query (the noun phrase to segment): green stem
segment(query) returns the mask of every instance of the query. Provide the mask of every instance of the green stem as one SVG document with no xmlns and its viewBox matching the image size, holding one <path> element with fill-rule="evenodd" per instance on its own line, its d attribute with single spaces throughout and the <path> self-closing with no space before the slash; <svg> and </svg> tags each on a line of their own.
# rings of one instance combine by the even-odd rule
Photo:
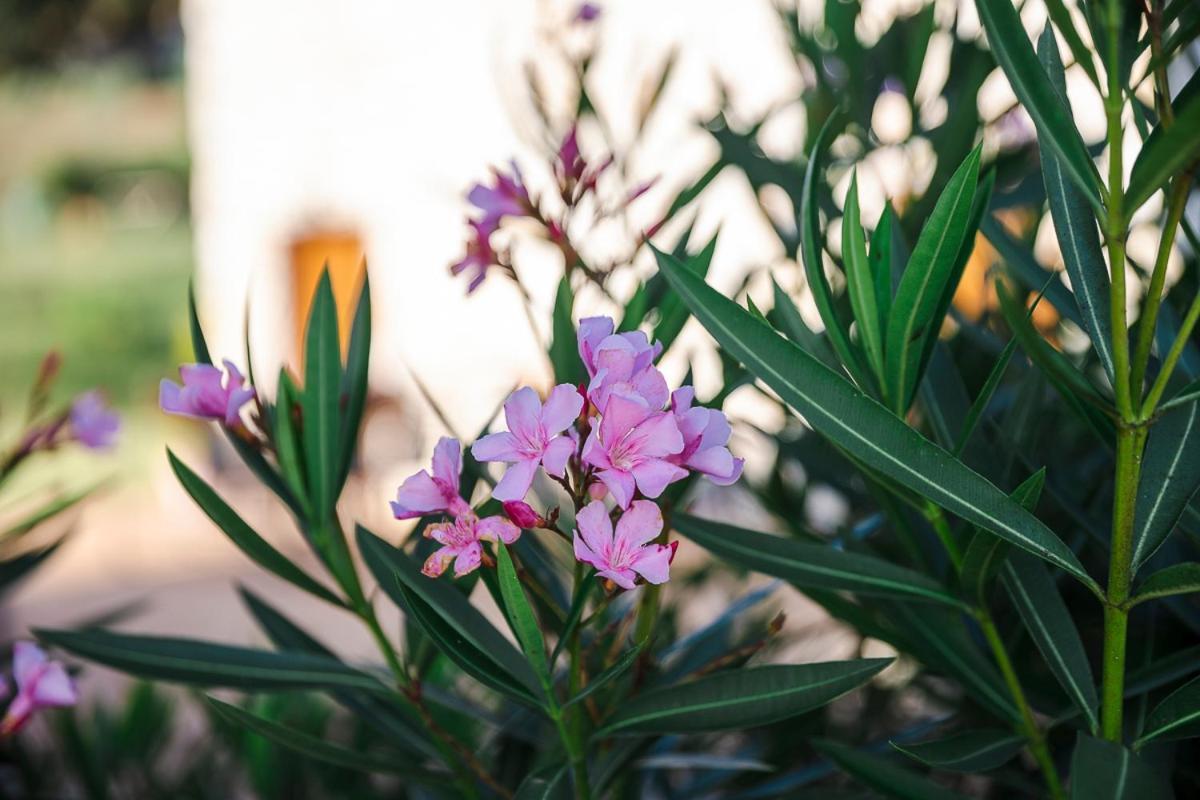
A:
<svg viewBox="0 0 1200 800">
<path fill-rule="evenodd" d="M 1147 420 L 1152 416 L 1167 387 L 1170 378 L 1188 342 L 1200 316 L 1200 292 L 1194 298 L 1187 312 L 1174 342 L 1162 364 L 1158 375 L 1142 407 L 1140 419 Z"/>
<path fill-rule="evenodd" d="M 1107 218 L 1104 225 L 1108 247 L 1112 286 L 1110 311 L 1112 319 L 1112 342 L 1116 404 L 1123 420 L 1133 419 L 1133 406 L 1131 396 L 1128 331 L 1126 312 L 1125 248 L 1126 230 L 1123 208 L 1123 135 L 1121 119 L 1124 104 L 1119 65 L 1120 44 L 1119 39 L 1122 17 L 1121 0 L 1108 0 L 1108 62 L 1106 66 L 1108 89 L 1104 104 L 1106 116 L 1109 166 Z"/>
<path fill-rule="evenodd" d="M 1053 800 L 1065 800 L 1066 796 L 1043 734 L 1037 723 L 1002 639 L 987 609 L 981 607 L 976 609 L 975 616 L 988 643 L 1010 693 L 1018 707 L 1022 719 L 1021 730 L 1027 741 L 1030 750 L 1041 770 Z"/>
<path fill-rule="evenodd" d="M 1122 426 L 1118 431 L 1116 460 L 1116 483 L 1114 493 L 1111 548 L 1104 621 L 1103 670 L 1101 696 L 1101 731 L 1104 738 L 1114 742 L 1121 742 L 1123 727 L 1122 723 L 1128 610 L 1125 605 L 1129 597 L 1133 571 L 1132 560 L 1135 506 L 1143 452 L 1147 431 L 1145 427 Z"/>
<path fill-rule="evenodd" d="M 932 502 L 927 502 L 925 512 L 925 516 L 933 526 L 936 533 L 951 560 L 956 573 L 961 570 L 963 556 L 960 548 L 951 530 L 947 519 L 942 509 Z"/>
<path fill-rule="evenodd" d="M 578 703 L 570 720 L 570 725 L 563 732 L 573 775 L 577 800 L 590 800 L 591 794 L 586 757 L 583 746 L 586 722 L 586 707 L 584 703 Z M 583 668 L 581 656 L 581 626 L 577 626 L 570 634 L 569 660 L 568 697 L 575 697 L 583 687 Z M 583 563 L 576 561 L 574 572 L 574 592 L 580 591 L 580 585 L 587 577 Z"/>
</svg>

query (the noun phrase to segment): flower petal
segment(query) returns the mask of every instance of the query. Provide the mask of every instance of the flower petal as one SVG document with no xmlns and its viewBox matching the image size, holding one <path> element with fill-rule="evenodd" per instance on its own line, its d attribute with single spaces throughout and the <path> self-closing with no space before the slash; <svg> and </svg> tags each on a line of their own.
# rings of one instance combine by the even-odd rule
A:
<svg viewBox="0 0 1200 800">
<path fill-rule="evenodd" d="M 493 497 L 502 502 L 523 500 L 529 490 L 539 465 L 538 459 L 527 459 L 513 463 L 507 470 L 493 491 Z"/>
<path fill-rule="evenodd" d="M 29 641 L 17 641 L 13 647 L 13 676 L 19 691 L 23 689 L 37 674 L 46 663 L 48 659 L 44 651 L 34 643 Z"/>
<path fill-rule="evenodd" d="M 435 446 L 432 464 L 434 477 L 440 481 L 456 490 L 460 482 L 462 470 L 462 453 L 460 441 L 452 437 L 441 437 Z"/>
<path fill-rule="evenodd" d="M 653 412 L 644 403 L 637 399 L 621 394 L 614 394 L 609 400 L 600 424 L 600 437 L 606 448 L 614 445 L 648 417 Z"/>
<path fill-rule="evenodd" d="M 560 384 L 551 391 L 541 411 L 540 419 L 543 430 L 548 437 L 559 433 L 575 422 L 582 410 L 583 404 L 583 399 L 577 388 L 569 384 Z"/>
<path fill-rule="evenodd" d="M 441 547 L 427 558 L 422 567 L 422 573 L 428 577 L 435 578 L 439 577 L 443 574 L 454 558 L 454 554 L 451 548 L 447 547 Z"/>
<path fill-rule="evenodd" d="M 613 527 L 607 509 L 603 503 L 598 501 L 593 501 L 578 512 L 576 516 L 576 531 L 590 550 L 599 558 L 603 558 L 605 553 L 611 551 L 613 542 Z"/>
<path fill-rule="evenodd" d="M 576 446 L 574 441 L 565 436 L 559 436 L 550 441 L 543 454 L 541 463 L 549 474 L 556 477 L 562 477 L 570 457 L 574 454 Z"/>
<path fill-rule="evenodd" d="M 668 485 L 687 476 L 687 471 L 662 459 L 653 458 L 642 461 L 632 467 L 632 473 L 638 487 L 644 495 L 650 498 L 658 498 Z"/>
<path fill-rule="evenodd" d="M 74 683 L 61 663 L 57 662 L 50 662 L 45 666 L 32 691 L 32 696 L 35 706 L 42 707 L 60 707 L 71 706 L 78 702 L 78 694 Z"/>
<path fill-rule="evenodd" d="M 628 508 L 636 489 L 635 479 L 632 473 L 614 468 L 613 469 L 601 470 L 597 475 L 604 483 L 612 494 L 614 500 L 622 509 Z"/>
<path fill-rule="evenodd" d="M 648 500 L 638 500 L 633 502 L 628 510 L 624 512 L 617 522 L 614 540 L 615 547 L 626 552 L 632 552 L 651 542 L 662 533 L 663 519 L 659 505 Z"/>
<path fill-rule="evenodd" d="M 632 569 L 642 576 L 648 582 L 652 584 L 661 584 L 669 581 L 669 567 L 671 559 L 671 548 L 663 545 L 651 545 L 641 550 L 634 558 L 631 564 Z"/>
<path fill-rule="evenodd" d="M 517 449 L 517 440 L 512 433 L 506 431 L 489 434 L 479 439 L 472 445 L 471 452 L 475 459 L 481 462 L 491 462 L 500 461 L 509 463 L 521 460 L 522 456 Z"/>
<path fill-rule="evenodd" d="M 629 568 L 598 570 L 597 575 L 604 578 L 611 580 L 620 587 L 627 590 L 631 590 L 635 588 L 636 573 Z"/>
<path fill-rule="evenodd" d="M 609 317 L 588 317 L 580 320 L 577 337 L 579 355 L 587 370 L 589 377 L 595 376 L 595 365 L 594 356 L 595 350 L 604 339 L 614 332 L 614 321 Z"/>
<path fill-rule="evenodd" d="M 530 387 L 522 387 L 511 394 L 504 404 L 504 412 L 509 431 L 519 439 L 528 442 L 535 442 L 539 437 L 539 425 L 542 409 L 542 404 L 536 391 Z"/>
<path fill-rule="evenodd" d="M 454 574 L 456 578 L 464 576 L 472 572 L 479 567 L 482 559 L 482 546 L 477 542 L 463 548 L 455 560 L 454 565 Z"/>
<path fill-rule="evenodd" d="M 426 470 L 422 470 L 404 481 L 398 489 L 396 500 L 391 505 L 395 519 L 408 519 L 446 510 L 447 506 L 445 497 L 441 489 Z"/>
<path fill-rule="evenodd" d="M 500 541 L 506 544 L 513 544 L 521 536 L 521 529 L 504 517 L 496 515 L 481 519 L 475 525 L 475 533 L 480 540 L 492 542 Z"/>
</svg>

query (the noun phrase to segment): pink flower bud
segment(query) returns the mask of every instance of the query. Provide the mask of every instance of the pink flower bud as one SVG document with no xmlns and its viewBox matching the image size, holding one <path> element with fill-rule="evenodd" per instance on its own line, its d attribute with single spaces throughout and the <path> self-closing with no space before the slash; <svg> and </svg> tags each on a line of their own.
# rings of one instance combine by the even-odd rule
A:
<svg viewBox="0 0 1200 800">
<path fill-rule="evenodd" d="M 523 501 L 509 501 L 502 504 L 504 511 L 509 519 L 520 528 L 529 529 L 544 527 L 546 522 L 531 506 Z"/>
</svg>

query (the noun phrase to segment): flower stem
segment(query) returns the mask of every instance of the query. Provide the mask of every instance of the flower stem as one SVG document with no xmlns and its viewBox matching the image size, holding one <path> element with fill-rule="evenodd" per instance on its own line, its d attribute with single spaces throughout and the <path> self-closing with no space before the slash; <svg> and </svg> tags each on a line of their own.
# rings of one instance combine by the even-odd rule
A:
<svg viewBox="0 0 1200 800">
<path fill-rule="evenodd" d="M 576 796 L 579 800 L 590 800 L 591 793 L 587 770 L 586 754 L 583 747 L 583 743 L 586 721 L 585 706 L 579 703 L 570 720 L 570 724 L 564 732 L 564 743 L 567 748 L 574 780 Z M 569 667 L 568 688 L 569 696 L 574 697 L 583 687 L 583 668 L 581 654 L 580 626 L 576 626 L 572 632 L 569 647 Z M 579 593 L 582 581 L 587 579 L 583 563 L 576 561 L 574 569 L 574 591 Z"/>
</svg>

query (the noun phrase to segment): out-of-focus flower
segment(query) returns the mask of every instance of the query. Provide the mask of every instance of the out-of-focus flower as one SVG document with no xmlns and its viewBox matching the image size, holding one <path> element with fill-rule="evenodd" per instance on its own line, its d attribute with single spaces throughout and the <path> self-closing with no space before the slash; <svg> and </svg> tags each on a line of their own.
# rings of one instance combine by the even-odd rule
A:
<svg viewBox="0 0 1200 800">
<path fill-rule="evenodd" d="M 573 124 L 562 142 L 558 151 L 556 168 L 559 173 L 560 180 L 567 181 L 579 181 L 583 176 L 587 166 L 581 155 L 577 137 L 577 129 Z"/>
<path fill-rule="evenodd" d="M 435 447 L 432 463 L 432 476 L 427 470 L 422 470 L 406 479 L 398 489 L 396 500 L 390 503 L 395 519 L 408 519 L 436 513 L 448 513 L 455 516 L 472 513 L 470 507 L 458 492 L 462 468 L 461 446 L 458 440 L 451 437 L 442 437 Z"/>
<path fill-rule="evenodd" d="M 471 233 L 466 245 L 466 252 L 462 259 L 450 267 L 451 274 L 456 276 L 468 270 L 472 271 L 468 287 L 468 293 L 475 291 L 486 277 L 489 268 L 497 264 L 497 258 L 490 242 L 490 235 L 494 231 L 493 227 L 480 221 L 468 220 Z"/>
<path fill-rule="evenodd" d="M 608 402 L 598 427 L 593 429 L 583 449 L 583 460 L 599 469 L 597 476 L 608 487 L 619 507 L 628 508 L 637 489 L 650 498 L 657 498 L 669 484 L 686 476 L 686 471 L 666 459 L 683 451 L 684 442 L 673 415 L 649 408 L 642 400 L 614 393 Z"/>
<path fill-rule="evenodd" d="M 602 12 L 602 8 L 598 3 L 590 2 L 584 2 L 579 6 L 573 19 L 574 22 L 581 23 L 590 23 L 598 19 Z"/>
<path fill-rule="evenodd" d="M 733 457 L 727 446 L 731 433 L 731 428 L 723 412 L 699 406 L 693 407 L 695 392 L 692 386 L 684 386 L 672 393 L 671 409 L 684 442 L 683 450 L 677 454 L 670 456 L 668 460 L 678 465 L 704 474 L 714 483 L 721 485 L 730 485 L 736 482 L 742 473 L 744 459 Z"/>
<path fill-rule="evenodd" d="M 575 557 L 580 561 L 591 565 L 598 570 L 598 575 L 612 581 L 623 589 L 633 589 L 638 575 L 653 584 L 661 584 L 669 580 L 669 569 L 674 547 L 652 543 L 662 531 L 663 522 L 660 510 L 656 504 L 647 500 L 637 500 L 618 519 L 615 532 L 608 512 L 603 503 L 594 500 L 579 512 L 573 540 Z"/>
<path fill-rule="evenodd" d="M 493 491 L 493 496 L 502 501 L 522 500 L 528 492 L 539 464 L 555 477 L 562 477 L 568 461 L 577 446 L 571 438 L 560 434 L 578 418 L 584 402 L 576 388 L 568 384 L 561 384 L 553 388 L 544 405 L 533 388 L 523 387 L 512 393 L 503 406 L 509 431 L 490 434 L 475 442 L 471 452 L 477 460 L 485 462 L 500 461 L 511 465 Z"/>
<path fill-rule="evenodd" d="M 0 723 L 0 735 L 10 735 L 20 729 L 34 713 L 45 708 L 73 706 L 78 701 L 78 693 L 74 682 L 60 662 L 51 660 L 35 643 L 22 641 L 14 644 L 13 665 L 13 677 L 17 691 Z"/>
<path fill-rule="evenodd" d="M 478 568 L 482 560 L 482 542 L 503 542 L 510 545 L 520 537 L 521 529 L 508 520 L 500 516 L 491 516 L 480 520 L 475 514 L 468 511 L 457 516 L 453 521 L 431 525 L 426 528 L 425 535 L 443 546 L 428 557 L 422 568 L 423 575 L 434 578 L 440 577 L 453 560 L 455 577 L 462 577 Z"/>
<path fill-rule="evenodd" d="M 69 420 L 72 434 L 76 440 L 91 449 L 104 449 L 113 445 L 120 426 L 120 417 L 107 406 L 103 397 L 99 391 L 92 390 L 79 395 L 72 404 L 69 414 Z"/>
<path fill-rule="evenodd" d="M 494 230 L 501 219 L 506 216 L 521 217 L 529 214 L 534 210 L 517 164 L 513 160 L 510 174 L 493 168 L 494 186 L 487 186 L 481 183 L 474 185 L 469 191 L 467 197 L 468 201 L 482 211 L 483 215 L 480 221 L 489 232 Z"/>
<path fill-rule="evenodd" d="M 502 504 L 505 514 L 514 524 L 523 529 L 533 529 L 547 526 L 547 521 L 528 504 L 523 501 L 507 501 Z"/>
<path fill-rule="evenodd" d="M 219 420 L 229 427 L 240 426 L 240 410 L 244 404 L 255 397 L 255 388 L 246 386 L 244 378 L 232 362 L 224 360 L 225 376 L 217 366 L 202 364 L 188 364 L 180 367 L 182 386 L 164 378 L 160 385 L 159 402 L 161 409 L 168 413 L 201 419 Z"/>
</svg>

